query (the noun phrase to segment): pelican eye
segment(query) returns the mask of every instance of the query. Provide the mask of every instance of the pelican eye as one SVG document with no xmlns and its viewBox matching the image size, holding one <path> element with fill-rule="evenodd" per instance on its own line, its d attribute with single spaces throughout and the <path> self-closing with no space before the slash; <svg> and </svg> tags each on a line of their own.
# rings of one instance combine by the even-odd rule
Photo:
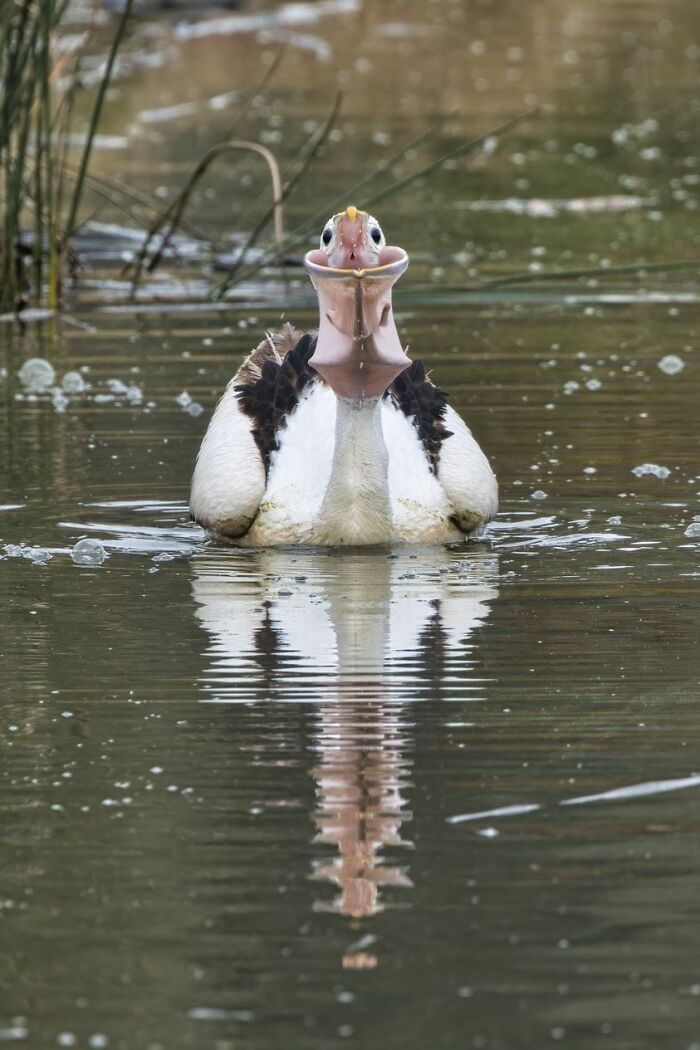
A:
<svg viewBox="0 0 700 1050">
<path fill-rule="evenodd" d="M 326 227 L 323 231 L 321 237 L 322 243 L 326 246 L 330 244 L 333 235 L 331 227 Z"/>
<path fill-rule="evenodd" d="M 375 244 L 380 244 L 382 240 L 382 233 L 381 229 L 377 226 L 373 226 L 370 231 L 370 235 Z"/>
</svg>

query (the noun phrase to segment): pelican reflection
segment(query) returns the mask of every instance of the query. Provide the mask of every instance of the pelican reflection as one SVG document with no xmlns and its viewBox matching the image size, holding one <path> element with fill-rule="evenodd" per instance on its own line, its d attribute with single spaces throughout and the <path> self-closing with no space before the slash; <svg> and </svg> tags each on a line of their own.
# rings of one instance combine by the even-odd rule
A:
<svg viewBox="0 0 700 1050">
<path fill-rule="evenodd" d="M 474 672 L 473 632 L 483 622 L 496 595 L 497 565 L 493 555 L 473 547 L 469 552 L 432 547 L 388 550 L 210 550 L 193 558 L 193 593 L 198 606 L 196 614 L 209 637 L 206 667 L 200 684 L 206 700 L 213 703 L 306 702 L 312 705 L 312 748 L 317 756 L 310 771 L 315 783 L 314 843 L 334 848 L 316 859 L 311 877 L 336 888 L 336 897 L 317 899 L 314 908 L 360 919 L 396 904 L 383 887 L 411 887 L 405 852 L 413 847 L 408 834 L 415 700 L 481 698 L 483 686 Z M 363 956 L 366 965 L 373 965 L 373 956 Z"/>
</svg>

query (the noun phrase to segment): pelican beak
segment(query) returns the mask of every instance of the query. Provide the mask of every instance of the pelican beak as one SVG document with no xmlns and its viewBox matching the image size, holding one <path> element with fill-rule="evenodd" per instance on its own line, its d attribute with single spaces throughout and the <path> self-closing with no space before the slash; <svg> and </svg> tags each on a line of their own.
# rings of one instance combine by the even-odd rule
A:
<svg viewBox="0 0 700 1050">
<path fill-rule="evenodd" d="M 317 344 L 309 363 L 332 388 L 338 396 L 354 400 L 380 398 L 392 382 L 411 362 L 401 344 L 393 316 L 392 301 L 392 287 L 408 266 L 408 254 L 402 249 L 394 246 L 381 249 L 376 267 L 361 269 L 331 267 L 325 252 L 319 249 L 306 253 L 304 264 L 318 295 L 320 316 Z M 356 209 L 349 207 L 343 217 L 340 234 L 347 252 L 349 235 L 344 229 L 346 216 L 349 225 L 356 225 Z"/>
<path fill-rule="evenodd" d="M 337 215 L 336 242 L 328 258 L 328 265 L 338 268 L 353 269 L 361 268 L 365 255 L 363 239 L 365 235 L 362 222 L 356 206 L 351 205 Z"/>
</svg>

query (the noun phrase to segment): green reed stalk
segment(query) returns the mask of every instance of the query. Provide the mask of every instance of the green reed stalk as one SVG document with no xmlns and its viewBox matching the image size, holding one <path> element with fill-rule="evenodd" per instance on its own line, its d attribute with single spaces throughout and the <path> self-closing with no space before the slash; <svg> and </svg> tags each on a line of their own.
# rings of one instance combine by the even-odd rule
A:
<svg viewBox="0 0 700 1050">
<path fill-rule="evenodd" d="M 38 25 L 31 18 L 31 0 L 24 0 L 23 4 L 3 5 L 0 20 L 0 79 L 2 102 L 2 118 L 0 122 L 0 167 L 2 174 L 2 243 L 0 247 L 0 308 L 12 308 L 17 300 L 19 281 L 16 247 L 21 212 L 24 199 L 24 187 L 22 177 L 22 163 L 27 151 L 31 125 L 30 115 L 34 99 L 34 83 L 28 82 L 25 73 L 29 58 L 38 38 Z"/>
<path fill-rule="evenodd" d="M 56 13 L 52 0 L 45 0 L 42 11 L 42 32 L 43 44 L 41 52 L 41 92 L 38 119 L 41 125 L 42 141 L 42 161 L 39 165 L 44 180 L 43 215 L 44 235 L 38 251 L 47 251 L 47 304 L 52 310 L 58 306 L 60 294 L 59 245 L 55 211 L 56 189 L 54 178 L 54 165 L 52 124 L 51 71 L 51 39 Z M 39 202 L 35 205 L 38 211 Z"/>
<path fill-rule="evenodd" d="M 105 97 L 111 78 L 115 60 L 125 32 L 127 23 L 133 7 L 133 0 L 126 0 L 109 53 L 104 72 L 92 110 L 86 140 L 81 159 L 77 180 L 74 189 L 67 221 L 65 225 L 65 235 L 68 239 L 75 231 L 77 214 L 81 199 L 94 139 L 100 118 Z"/>
<path fill-rule="evenodd" d="M 12 310 L 21 307 L 26 286 L 20 237 L 23 229 L 33 228 L 32 271 L 36 300 L 56 309 L 60 302 L 62 253 L 75 229 L 83 192 L 89 178 L 88 167 L 106 93 L 134 0 L 127 0 L 117 25 L 91 112 L 85 141 L 67 208 L 67 219 L 62 223 L 64 186 L 68 175 L 68 137 L 75 93 L 78 87 L 76 62 L 67 94 L 56 91 L 57 70 L 65 63 L 65 55 L 54 68 L 52 64 L 54 36 L 67 10 L 70 0 L 0 0 L 0 310 Z"/>
</svg>

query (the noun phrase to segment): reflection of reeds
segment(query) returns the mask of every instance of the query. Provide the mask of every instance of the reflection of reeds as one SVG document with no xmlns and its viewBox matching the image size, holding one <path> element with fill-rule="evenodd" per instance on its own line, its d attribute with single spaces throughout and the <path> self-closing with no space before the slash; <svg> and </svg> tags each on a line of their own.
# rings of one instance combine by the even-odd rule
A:
<svg viewBox="0 0 700 1050">
<path fill-rule="evenodd" d="M 88 175 L 89 162 L 106 92 L 134 0 L 126 0 L 108 53 L 88 123 L 88 128 L 77 169 L 68 166 L 68 143 L 79 80 L 81 49 L 77 48 L 55 58 L 55 36 L 68 7 L 69 0 L 10 0 L 0 4 L 0 81 L 2 97 L 0 123 L 0 220 L 3 224 L 0 242 L 0 310 L 17 309 L 26 298 L 30 259 L 35 300 L 55 307 L 60 299 L 61 261 L 77 224 L 79 210 Z M 22 239 L 25 229 L 34 231 L 31 239 Z"/>
</svg>

